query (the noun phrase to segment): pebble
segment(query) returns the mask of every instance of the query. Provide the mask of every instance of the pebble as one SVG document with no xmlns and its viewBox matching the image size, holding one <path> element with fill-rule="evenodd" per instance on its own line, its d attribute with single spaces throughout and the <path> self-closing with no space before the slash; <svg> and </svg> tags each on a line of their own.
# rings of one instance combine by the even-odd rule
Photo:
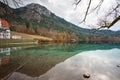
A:
<svg viewBox="0 0 120 80">
<path fill-rule="evenodd" d="M 90 78 L 90 73 L 86 72 L 88 73 L 84 73 L 83 76 L 85 78 Z"/>
</svg>

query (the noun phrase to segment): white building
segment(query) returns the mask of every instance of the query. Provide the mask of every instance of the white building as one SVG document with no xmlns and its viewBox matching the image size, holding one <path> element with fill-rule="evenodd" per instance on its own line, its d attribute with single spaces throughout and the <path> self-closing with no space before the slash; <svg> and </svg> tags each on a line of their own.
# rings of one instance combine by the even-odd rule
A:
<svg viewBox="0 0 120 80">
<path fill-rule="evenodd" d="M 15 39 L 22 39 L 22 37 L 17 35 L 14 35 L 10 38 Z"/>
<path fill-rule="evenodd" d="M 0 19 L 0 39 L 10 39 L 10 31 L 8 22 L 5 20 Z M 7 24 L 7 25 L 6 26 L 6 24 Z"/>
</svg>

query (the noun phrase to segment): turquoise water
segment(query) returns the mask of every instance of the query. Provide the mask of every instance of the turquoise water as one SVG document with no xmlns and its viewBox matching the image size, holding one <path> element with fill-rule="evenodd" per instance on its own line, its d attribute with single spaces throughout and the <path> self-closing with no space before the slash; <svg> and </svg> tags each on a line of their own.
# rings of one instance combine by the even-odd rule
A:
<svg viewBox="0 0 120 80">
<path fill-rule="evenodd" d="M 63 43 L 59 44 L 55 44 L 50 43 L 52 44 L 46 44 L 23 46 L 17 46 L 13 47 L 5 46 L 0 48 L 0 78 L 2 79 L 4 78 L 10 80 L 37 80 L 35 79 L 42 80 L 85 80 L 82 75 L 87 72 L 91 74 L 91 77 L 88 79 L 91 80 L 118 80 L 120 79 L 119 74 L 120 76 L 120 68 L 116 66 L 119 65 L 120 65 L 120 44 L 102 44 L 82 43 L 76 43 L 72 44 L 68 43 L 68 44 Z M 20 67 L 21 66 L 23 66 L 19 69 L 16 69 Z"/>
</svg>

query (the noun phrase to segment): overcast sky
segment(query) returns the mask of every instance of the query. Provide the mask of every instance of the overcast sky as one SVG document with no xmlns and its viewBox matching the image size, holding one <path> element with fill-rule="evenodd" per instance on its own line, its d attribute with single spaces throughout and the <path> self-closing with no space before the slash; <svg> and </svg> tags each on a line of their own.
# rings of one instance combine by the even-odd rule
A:
<svg viewBox="0 0 120 80">
<path fill-rule="evenodd" d="M 104 19 L 103 17 L 107 11 L 108 12 L 110 9 L 111 5 L 114 7 L 116 3 L 116 1 L 114 0 L 104 0 L 104 3 L 103 3 L 98 15 L 94 13 L 91 14 L 87 17 L 86 24 L 79 24 L 79 22 L 83 19 L 85 12 L 85 10 L 87 6 L 86 1 L 89 1 L 87 0 L 82 0 L 85 1 L 81 3 L 81 5 L 80 3 L 76 9 L 75 10 L 75 5 L 73 4 L 75 0 L 25 0 L 27 1 L 23 3 L 25 4 L 32 3 L 36 3 L 40 4 L 44 6 L 54 13 L 58 16 L 59 16 L 70 22 L 71 22 L 81 27 L 87 28 L 91 28 L 94 26 L 90 27 L 87 27 L 88 23 L 90 25 L 96 25 L 98 20 L 98 18 Z M 113 30 L 120 30 L 120 22 L 118 22 L 118 23 L 114 25 L 114 26 L 109 29 Z M 92 0 L 92 4 L 94 4 L 90 7 L 92 8 L 96 5 L 98 4 L 99 0 Z"/>
</svg>

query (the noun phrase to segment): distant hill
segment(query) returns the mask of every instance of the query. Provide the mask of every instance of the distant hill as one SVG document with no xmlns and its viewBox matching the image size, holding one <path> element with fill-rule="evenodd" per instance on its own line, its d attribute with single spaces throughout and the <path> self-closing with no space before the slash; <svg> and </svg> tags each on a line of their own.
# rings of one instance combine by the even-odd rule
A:
<svg viewBox="0 0 120 80">
<path fill-rule="evenodd" d="M 95 39 L 100 38 L 105 39 L 107 37 L 111 38 L 116 37 L 120 37 L 120 31 L 114 32 L 116 31 L 106 30 L 100 30 L 95 33 L 93 33 L 94 30 L 87 29 L 79 27 L 67 21 L 62 18 L 57 16 L 46 8 L 45 7 L 38 4 L 31 3 L 33 4 L 31 4 L 26 5 L 26 6 L 15 9 L 11 9 L 11 14 L 3 13 L 5 14 L 0 15 L 1 18 L 6 18 L 11 24 L 11 30 L 14 31 L 24 33 L 32 34 L 36 34 L 38 35 L 50 37 L 55 40 L 60 41 L 67 41 L 76 40 L 80 40 L 84 41 L 85 39 L 87 42 L 88 38 L 89 40 L 95 38 Z M 95 40 L 90 40 L 93 41 Z"/>
</svg>

